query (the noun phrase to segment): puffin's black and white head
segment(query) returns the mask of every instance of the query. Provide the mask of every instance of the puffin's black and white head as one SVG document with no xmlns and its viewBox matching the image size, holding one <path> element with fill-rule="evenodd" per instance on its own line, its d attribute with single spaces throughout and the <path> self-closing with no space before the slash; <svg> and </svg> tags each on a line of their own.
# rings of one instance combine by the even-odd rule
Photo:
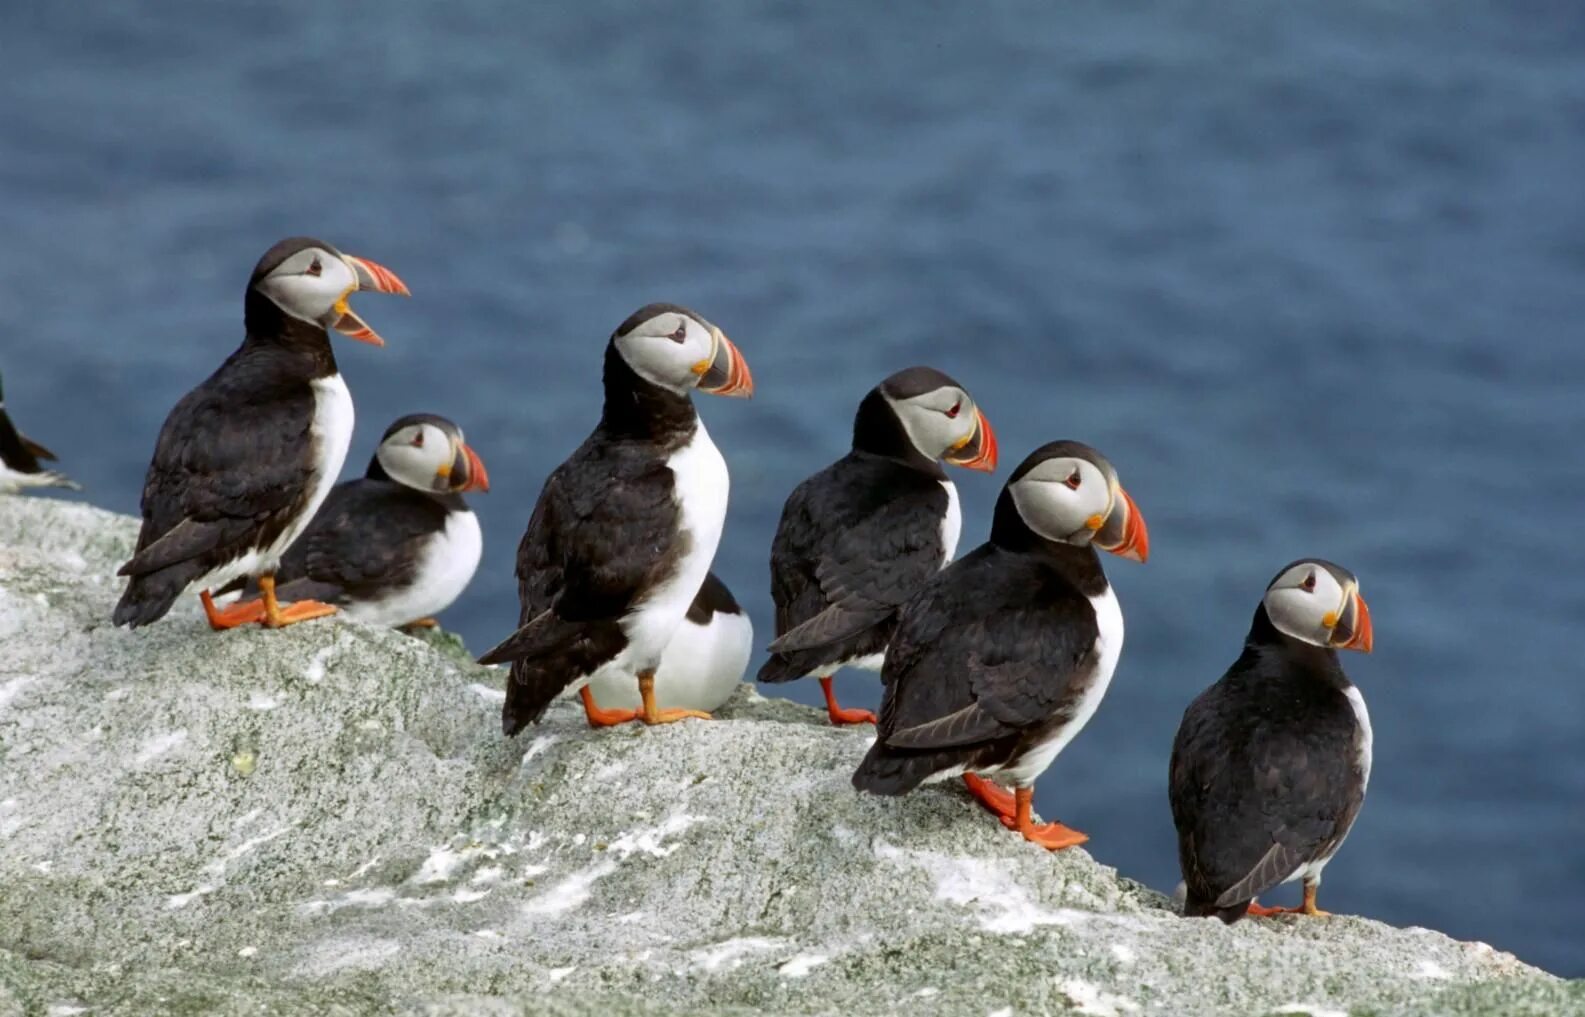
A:
<svg viewBox="0 0 1585 1017">
<path fill-rule="evenodd" d="M 483 461 L 465 442 L 462 430 L 448 419 L 433 414 L 414 414 L 400 418 L 388 427 L 375 454 L 377 464 L 388 477 L 413 489 L 433 493 L 487 492 L 490 486 Z"/>
<path fill-rule="evenodd" d="M 865 397 L 855 418 L 853 448 L 910 460 L 916 456 L 932 463 L 943 461 L 970 469 L 990 471 L 996 467 L 998 450 L 994 431 L 967 391 L 947 374 L 930 367 L 916 366 L 892 374 Z"/>
<path fill-rule="evenodd" d="M 331 245 L 305 236 L 281 240 L 260 259 L 249 282 L 249 288 L 263 295 L 285 314 L 373 345 L 383 345 L 383 340 L 347 306 L 347 298 L 353 291 L 366 290 L 404 296 L 411 295 L 407 287 L 393 272 L 369 260 L 343 254 Z"/>
<path fill-rule="evenodd" d="M 1016 540 L 1024 530 L 1050 542 L 1079 546 L 1093 546 L 1142 563 L 1148 556 L 1149 544 L 1146 523 L 1132 499 L 1120 485 L 1114 467 L 1094 449 L 1075 441 L 1056 441 L 1037 449 L 1018 466 L 1005 486 L 997 506 L 992 540 Z"/>
<path fill-rule="evenodd" d="M 735 397 L 751 397 L 754 385 L 746 361 L 720 329 L 692 311 L 674 304 L 654 303 L 639 309 L 620 325 L 610 340 L 620 358 L 642 379 L 680 396 L 695 388 L 707 394 Z"/>
<path fill-rule="evenodd" d="M 1285 567 L 1269 585 L 1261 603 L 1273 626 L 1290 637 L 1315 646 L 1371 652 L 1374 632 L 1368 608 L 1360 593 L 1358 579 L 1345 568 L 1321 559 L 1302 559 Z"/>
</svg>

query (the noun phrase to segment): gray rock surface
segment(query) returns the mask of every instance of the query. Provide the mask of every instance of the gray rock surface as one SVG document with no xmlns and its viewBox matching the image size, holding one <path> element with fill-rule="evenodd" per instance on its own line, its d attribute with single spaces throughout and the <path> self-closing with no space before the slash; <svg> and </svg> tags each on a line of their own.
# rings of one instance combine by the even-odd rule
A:
<svg viewBox="0 0 1585 1017">
<path fill-rule="evenodd" d="M 443 635 L 423 641 L 338 620 L 211 634 L 190 602 L 154 628 L 129 633 L 108 623 L 134 522 L 83 505 L 0 497 L 0 1014 L 528 1014 L 819 1013 L 1002 1014 L 1585 1013 L 1585 991 L 1484 946 L 1355 918 L 1221 923 L 1179 919 L 1167 898 L 1119 876 L 1080 848 L 1052 856 L 1000 831 L 956 789 L 935 789 L 895 802 L 857 796 L 847 779 L 870 734 L 827 727 L 817 712 L 742 690 L 718 722 L 590 732 L 571 703 L 514 742 L 499 736 L 500 672 L 473 666 L 459 644 Z"/>
</svg>

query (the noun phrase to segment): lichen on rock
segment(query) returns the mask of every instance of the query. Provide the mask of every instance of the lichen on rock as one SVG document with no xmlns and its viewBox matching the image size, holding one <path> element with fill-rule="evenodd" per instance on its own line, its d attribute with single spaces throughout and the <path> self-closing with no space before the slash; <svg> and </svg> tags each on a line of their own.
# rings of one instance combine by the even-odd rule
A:
<svg viewBox="0 0 1585 1017">
<path fill-rule="evenodd" d="M 156 626 L 130 633 L 108 622 L 135 527 L 128 518 L 64 502 L 0 497 L 0 1013 L 544 1014 L 855 1013 L 987 1014 L 1554 1013 L 1585 1006 L 1580 984 L 1563 982 L 1484 946 L 1355 918 L 1221 923 L 1179 919 L 1168 900 L 1074 849 L 1053 855 L 999 832 L 956 789 L 934 788 L 898 801 L 857 796 L 847 780 L 871 733 L 827 726 L 819 713 L 743 689 L 716 721 L 590 732 L 575 704 L 563 703 L 514 741 L 499 736 L 502 672 L 473 665 L 451 636 L 412 637 L 337 620 L 212 634 L 190 602 Z"/>
</svg>

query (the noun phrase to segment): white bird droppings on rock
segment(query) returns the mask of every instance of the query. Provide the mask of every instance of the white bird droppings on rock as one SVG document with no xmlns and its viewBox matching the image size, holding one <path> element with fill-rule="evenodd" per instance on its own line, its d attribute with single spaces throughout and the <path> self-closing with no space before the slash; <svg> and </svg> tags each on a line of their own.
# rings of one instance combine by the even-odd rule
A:
<svg viewBox="0 0 1585 1017">
<path fill-rule="evenodd" d="M 1063 979 L 1060 984 L 1061 991 L 1074 1004 L 1075 1012 L 1093 1017 L 1122 1017 L 1126 1014 L 1137 1012 L 1140 1008 L 1137 1003 L 1121 996 L 1108 993 L 1092 983 L 1076 979 Z"/>
<path fill-rule="evenodd" d="M 616 862 L 603 860 L 562 880 L 538 896 L 525 903 L 522 908 L 525 914 L 539 916 L 556 916 L 580 907 L 589 899 L 594 884 L 617 869 Z"/>
<path fill-rule="evenodd" d="M 805 976 L 814 968 L 829 962 L 830 957 L 821 953 L 802 953 L 788 960 L 778 968 L 778 972 L 788 978 L 800 978 Z"/>
<path fill-rule="evenodd" d="M 689 960 L 696 969 L 708 972 L 715 972 L 732 969 L 741 964 L 746 957 L 756 953 L 778 949 L 786 946 L 786 940 L 766 937 L 741 937 L 728 940 L 690 952 Z"/>
</svg>

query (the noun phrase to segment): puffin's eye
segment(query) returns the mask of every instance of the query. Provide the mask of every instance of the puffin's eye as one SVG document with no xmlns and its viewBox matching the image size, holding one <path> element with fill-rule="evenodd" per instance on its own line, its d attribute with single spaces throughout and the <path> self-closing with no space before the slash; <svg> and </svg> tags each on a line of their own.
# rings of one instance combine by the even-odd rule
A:
<svg viewBox="0 0 1585 1017">
<path fill-rule="evenodd" d="M 307 274 L 313 277 L 320 277 L 322 273 L 322 266 L 320 258 L 316 256 L 310 265 L 307 270 Z"/>
<path fill-rule="evenodd" d="M 1078 490 L 1082 481 L 1082 477 L 1079 470 L 1075 469 L 1065 481 L 1067 486 L 1074 490 Z"/>
<path fill-rule="evenodd" d="M 1316 577 L 1314 572 L 1310 572 L 1300 587 L 1307 592 L 1313 592 L 1316 587 Z"/>
<path fill-rule="evenodd" d="M 686 322 L 678 325 L 675 331 L 666 337 L 670 339 L 674 342 L 680 344 L 685 341 L 687 330 Z"/>
<path fill-rule="evenodd" d="M 962 406 L 961 399 L 952 405 L 952 407 L 945 411 L 945 415 L 950 419 L 955 419 L 959 414 Z"/>
<path fill-rule="evenodd" d="M 421 429 L 415 436 L 411 443 L 414 448 L 424 448 L 424 433 Z"/>
</svg>

